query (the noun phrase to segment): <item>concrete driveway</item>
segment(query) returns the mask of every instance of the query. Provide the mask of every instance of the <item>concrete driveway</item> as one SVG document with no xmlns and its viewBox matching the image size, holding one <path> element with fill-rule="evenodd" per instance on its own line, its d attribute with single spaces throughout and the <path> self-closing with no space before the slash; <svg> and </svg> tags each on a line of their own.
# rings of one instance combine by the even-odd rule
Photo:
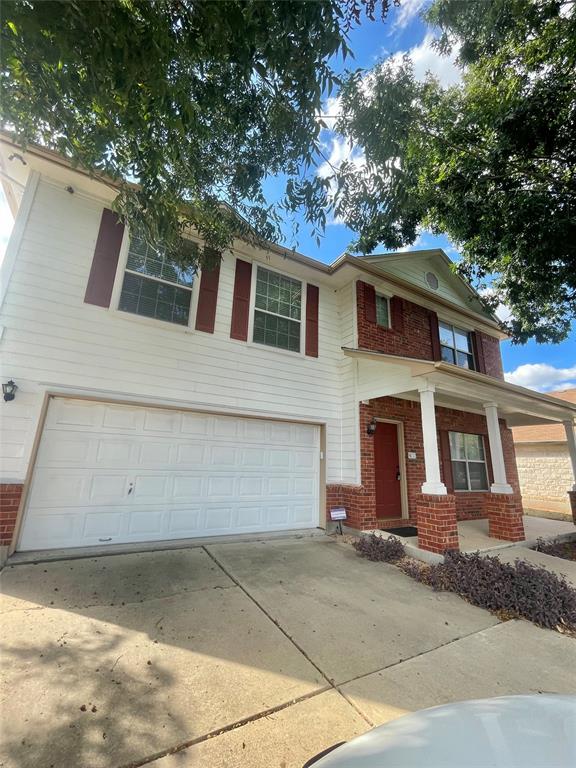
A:
<svg viewBox="0 0 576 768">
<path fill-rule="evenodd" d="M 361 560 L 348 546 L 319 537 L 224 544 L 177 550 L 13 566 L 2 572 L 2 744 L 0 762 L 2 768 L 102 768 L 151 765 L 155 768 L 191 767 L 298 768 L 311 756 L 332 743 L 352 738 L 378 724 L 420 708 L 459 699 L 541 691 L 575 692 L 576 688 L 576 641 L 522 622 L 502 622 L 452 595 L 435 593 L 405 576 L 395 567 Z"/>
</svg>

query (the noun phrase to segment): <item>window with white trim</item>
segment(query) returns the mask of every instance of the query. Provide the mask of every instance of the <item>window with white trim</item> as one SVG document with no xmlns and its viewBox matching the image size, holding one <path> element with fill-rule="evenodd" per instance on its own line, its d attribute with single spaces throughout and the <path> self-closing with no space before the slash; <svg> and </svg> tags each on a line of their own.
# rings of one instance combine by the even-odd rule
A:
<svg viewBox="0 0 576 768">
<path fill-rule="evenodd" d="M 122 311 L 181 325 L 188 326 L 189 320 L 193 283 L 196 271 L 190 267 L 182 267 L 164 251 L 153 248 L 142 238 L 134 234 L 130 239 L 128 255 L 118 308 Z M 183 249 L 192 251 L 196 248 L 195 244 L 187 240 L 183 240 Z"/>
<path fill-rule="evenodd" d="M 302 282 L 258 266 L 257 270 L 253 330 L 253 341 L 265 345 L 296 352 L 300 352 L 302 299 Z"/>
<path fill-rule="evenodd" d="M 460 490 L 475 491 L 488 490 L 488 478 L 483 436 L 474 434 L 450 432 L 449 437 L 454 490 Z"/>
<path fill-rule="evenodd" d="M 443 322 L 439 322 L 439 330 L 442 360 L 462 367 L 474 370 L 475 368 L 471 333 L 465 330 Z"/>
<path fill-rule="evenodd" d="M 387 328 L 390 328 L 390 316 L 389 297 L 380 294 L 376 294 L 375 298 L 376 306 L 376 319 L 377 325 Z"/>
</svg>

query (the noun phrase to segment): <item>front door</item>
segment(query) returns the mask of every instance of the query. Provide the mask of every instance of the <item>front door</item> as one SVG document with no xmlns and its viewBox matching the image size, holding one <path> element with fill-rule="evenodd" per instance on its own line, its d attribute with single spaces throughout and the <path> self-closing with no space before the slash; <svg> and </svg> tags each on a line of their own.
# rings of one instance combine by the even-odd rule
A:
<svg viewBox="0 0 576 768">
<path fill-rule="evenodd" d="M 398 446 L 398 424 L 384 422 L 378 422 L 374 438 L 375 481 L 376 499 L 376 515 L 378 519 L 393 518 L 402 518 L 399 451 Z"/>
</svg>

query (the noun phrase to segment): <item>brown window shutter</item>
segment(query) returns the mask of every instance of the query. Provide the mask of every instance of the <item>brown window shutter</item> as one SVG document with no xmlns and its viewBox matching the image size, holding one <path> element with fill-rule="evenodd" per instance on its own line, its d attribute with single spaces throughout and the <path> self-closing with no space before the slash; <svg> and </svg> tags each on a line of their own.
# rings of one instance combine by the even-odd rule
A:
<svg viewBox="0 0 576 768">
<path fill-rule="evenodd" d="M 470 333 L 471 337 L 473 353 L 476 369 L 479 373 L 486 373 L 486 369 L 484 353 L 481 335 L 479 332 L 475 331 Z"/>
<path fill-rule="evenodd" d="M 449 493 L 454 493 L 454 488 L 449 438 L 449 432 L 444 430 L 439 430 L 440 446 L 440 450 L 442 465 L 444 483 Z"/>
<path fill-rule="evenodd" d="M 203 269 L 201 274 L 196 317 L 196 322 L 195 326 L 196 330 L 210 333 L 214 332 L 216 309 L 219 283 L 220 265 L 216 265 L 212 270 Z"/>
<path fill-rule="evenodd" d="M 118 264 L 118 260 L 124 232 L 124 226 L 114 212 L 108 208 L 104 208 L 101 219 L 99 231 L 85 295 L 84 302 L 107 308 L 110 304 L 114 282 Z"/>
<path fill-rule="evenodd" d="M 366 322 L 376 323 L 376 294 L 374 286 L 366 283 L 361 283 L 363 289 L 364 305 L 364 314 Z"/>
<path fill-rule="evenodd" d="M 404 301 L 401 297 L 393 296 L 390 300 L 391 328 L 400 334 L 404 334 Z"/>
<path fill-rule="evenodd" d="M 306 296 L 306 329 L 305 354 L 308 356 L 318 357 L 318 321 L 319 299 L 319 287 L 307 283 Z"/>
<path fill-rule="evenodd" d="M 439 331 L 439 321 L 436 312 L 430 311 L 429 315 L 430 321 L 431 340 L 432 348 L 432 357 L 434 361 L 441 361 L 441 349 Z"/>
<path fill-rule="evenodd" d="M 252 263 L 237 259 L 236 264 L 234 287 L 230 338 L 246 341 L 248 337 L 249 313 L 252 267 Z"/>
</svg>

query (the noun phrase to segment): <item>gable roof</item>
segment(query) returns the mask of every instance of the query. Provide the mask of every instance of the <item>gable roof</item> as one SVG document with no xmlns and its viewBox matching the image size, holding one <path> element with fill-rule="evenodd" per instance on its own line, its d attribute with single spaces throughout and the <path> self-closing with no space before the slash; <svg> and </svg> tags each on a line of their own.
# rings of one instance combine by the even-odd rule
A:
<svg viewBox="0 0 576 768">
<path fill-rule="evenodd" d="M 566 433 L 563 424 L 551 424 L 549 425 L 527 426 L 516 427 L 512 428 L 513 438 L 515 443 L 531 443 L 554 442 L 566 442 Z M 573 388 L 558 392 L 550 393 L 552 397 L 572 403 L 576 403 L 576 388 Z"/>
<path fill-rule="evenodd" d="M 454 264 L 442 248 L 390 252 L 382 254 L 376 254 L 360 257 L 365 262 L 377 267 L 386 273 L 402 277 L 408 277 L 417 284 L 432 297 L 442 297 L 464 308 L 470 309 L 490 317 L 497 323 L 496 317 L 488 310 L 484 301 L 478 292 L 454 270 Z M 426 282 L 426 276 L 431 271 L 439 283 L 435 289 Z"/>
</svg>

